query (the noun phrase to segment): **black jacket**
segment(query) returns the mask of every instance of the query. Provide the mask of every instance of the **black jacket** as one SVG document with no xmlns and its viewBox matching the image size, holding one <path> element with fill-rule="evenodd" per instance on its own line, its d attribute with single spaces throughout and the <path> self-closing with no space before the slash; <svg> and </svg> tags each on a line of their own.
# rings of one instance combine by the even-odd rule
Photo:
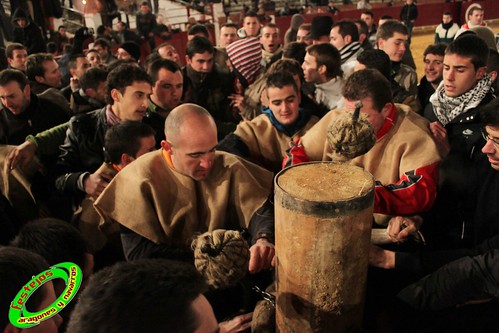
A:
<svg viewBox="0 0 499 333">
<path fill-rule="evenodd" d="M 27 135 L 34 135 L 45 130 L 68 121 L 69 117 L 65 110 L 56 103 L 48 99 L 36 95 L 32 92 L 30 99 L 30 104 L 24 112 L 18 115 L 14 115 L 11 111 L 2 106 L 0 110 L 0 144 L 18 145 L 23 143 Z"/>
<path fill-rule="evenodd" d="M 106 111 L 106 107 L 88 113 L 75 115 L 70 119 L 69 126 L 64 144 L 60 146 L 61 152 L 57 164 L 57 172 L 56 187 L 60 192 L 76 194 L 83 199 L 84 192 L 78 188 L 78 180 L 83 173 L 92 173 L 96 171 L 105 160 L 104 149 L 104 140 L 105 134 L 110 125 L 107 124 Z M 148 112 L 142 121 L 153 127 L 156 132 L 156 143 L 158 147 L 164 138 L 164 121 L 159 114 Z"/>
<path fill-rule="evenodd" d="M 468 247 L 473 245 L 472 221 L 476 208 L 476 185 L 478 180 L 474 177 L 483 157 L 481 152 L 484 142 L 481 133 L 481 124 L 478 118 L 479 109 L 487 104 L 493 99 L 494 95 L 489 93 L 477 108 L 471 109 L 454 119 L 445 126 L 450 146 L 450 153 L 440 162 L 439 173 L 439 192 L 434 205 L 425 217 L 423 229 L 427 228 L 427 240 L 438 248 L 461 247 Z M 433 112 L 429 118 L 430 122 L 436 121 L 436 117 Z"/>
<path fill-rule="evenodd" d="M 414 3 L 410 5 L 406 4 L 402 7 L 400 14 L 400 20 L 403 22 L 408 22 L 414 20 L 416 20 L 418 16 L 418 11 L 417 7 Z"/>
<path fill-rule="evenodd" d="M 41 30 L 35 23 L 30 21 L 30 19 L 22 9 L 18 8 L 15 12 L 12 17 L 12 21 L 14 25 L 13 36 L 14 34 L 13 42 L 21 43 L 26 46 L 28 54 L 32 54 L 42 52 L 46 52 L 45 40 Z M 24 18 L 28 25 L 24 28 L 19 27 L 16 21 L 21 18 Z"/>
</svg>

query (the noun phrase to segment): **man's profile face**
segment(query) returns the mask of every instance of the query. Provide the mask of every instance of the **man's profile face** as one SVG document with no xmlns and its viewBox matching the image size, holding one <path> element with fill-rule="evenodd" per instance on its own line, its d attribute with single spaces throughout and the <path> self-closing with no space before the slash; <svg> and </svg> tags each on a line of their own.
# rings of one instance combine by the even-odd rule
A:
<svg viewBox="0 0 499 333">
<path fill-rule="evenodd" d="M 88 61 L 86 57 L 80 57 L 76 59 L 76 69 L 71 72 L 72 75 L 78 78 L 82 78 L 81 77 L 91 66 L 90 62 Z"/>
<path fill-rule="evenodd" d="M 367 115 L 368 120 L 371 124 L 376 134 L 380 130 L 383 125 L 386 118 L 389 112 L 389 108 L 384 108 L 380 111 L 375 108 L 373 101 L 371 97 L 359 99 L 362 104 L 362 109 L 361 107 L 360 112 Z M 344 107 L 345 109 L 353 112 L 355 109 L 355 104 L 360 101 L 346 99 L 345 97 L 344 102 Z"/>
<path fill-rule="evenodd" d="M 299 29 L 297 33 L 297 42 L 302 42 L 308 45 L 310 45 L 312 44 L 312 40 L 309 34 L 310 34 L 310 31 L 303 29 Z"/>
<path fill-rule="evenodd" d="M 262 33 L 260 39 L 260 43 L 261 43 L 264 50 L 268 52 L 272 53 L 276 52 L 280 45 L 280 39 L 279 32 L 278 28 L 272 27 L 265 27 L 262 29 Z"/>
<path fill-rule="evenodd" d="M 400 33 L 396 32 L 392 36 L 386 40 L 379 38 L 378 43 L 379 49 L 383 50 L 389 57 L 391 61 L 396 62 L 400 62 L 404 55 L 406 48 L 406 44 L 408 40 L 408 35 L 404 35 Z"/>
<path fill-rule="evenodd" d="M 424 61 L 424 69 L 425 75 L 427 79 L 430 83 L 438 84 L 442 79 L 443 67 L 443 58 L 445 57 L 430 53 L 425 56 Z"/>
<path fill-rule="evenodd" d="M 499 132 L 499 127 L 487 125 L 484 129 L 485 133 L 489 138 L 482 149 L 482 152 L 487 156 L 492 168 L 499 171 L 499 147 Z"/>
<path fill-rule="evenodd" d="M 11 81 L 5 85 L 0 87 L 0 100 L 4 107 L 6 108 L 15 115 L 18 115 L 24 112 L 28 106 L 30 101 L 30 86 L 27 84 L 22 90 L 17 81 Z"/>
<path fill-rule="evenodd" d="M 443 74 L 445 93 L 448 97 L 457 97 L 465 93 L 474 87 L 477 81 L 482 78 L 486 71 L 486 67 L 479 68 L 478 70 L 475 70 L 470 57 L 465 57 L 455 54 L 447 54 L 444 56 L 443 67 Z"/>
<path fill-rule="evenodd" d="M 319 67 L 316 60 L 316 57 L 311 55 L 307 52 L 304 59 L 302 66 L 305 81 L 311 83 L 320 83 L 321 81 L 321 77 L 318 71 L 318 67 Z"/>
<path fill-rule="evenodd" d="M 483 20 L 484 14 L 483 10 L 474 10 L 469 16 L 469 20 L 472 25 L 479 25 L 481 24 Z"/>
<path fill-rule="evenodd" d="M 197 181 L 201 181 L 207 178 L 211 169 L 212 169 L 215 156 L 216 147 L 218 143 L 216 126 L 213 120 L 205 116 L 189 115 L 189 119 L 184 120 L 176 136 L 170 139 L 167 136 L 168 143 L 163 140 L 162 146 L 171 155 L 174 168 L 179 172 Z"/>
<path fill-rule="evenodd" d="M 148 105 L 148 97 L 151 92 L 151 85 L 147 82 L 134 81 L 131 85 L 126 87 L 123 94 L 116 89 L 111 90 L 111 95 L 117 107 L 117 116 L 122 120 L 141 121 L 145 115 Z"/>
<path fill-rule="evenodd" d="M 35 77 L 40 79 L 36 81 L 38 81 L 45 84 L 55 88 L 60 88 L 61 84 L 62 74 L 59 69 L 59 66 L 55 60 L 45 60 L 42 65 L 44 69 L 44 76 L 42 77 L 36 76 L 38 77 Z"/>
<path fill-rule="evenodd" d="M 340 33 L 340 27 L 336 26 L 338 27 L 333 27 L 330 32 L 330 43 L 334 46 L 339 50 L 341 50 L 346 44 L 347 46 L 347 42 L 345 39 Z"/>
<path fill-rule="evenodd" d="M 220 33 L 220 45 L 221 47 L 225 47 L 229 45 L 238 39 L 237 32 L 236 28 L 225 26 L 221 28 Z"/>
<path fill-rule="evenodd" d="M 214 62 L 213 57 L 213 53 L 210 53 L 207 51 L 203 53 L 195 53 L 192 58 L 191 60 L 187 54 L 186 57 L 186 62 L 191 66 L 194 71 L 198 72 L 209 73 L 212 71 Z"/>
<path fill-rule="evenodd" d="M 151 152 L 155 150 L 156 142 L 155 137 L 151 135 L 152 136 L 143 137 L 139 139 L 140 143 L 140 147 L 135 156 L 135 159 L 147 153 Z"/>
<path fill-rule="evenodd" d="M 154 85 L 152 91 L 154 96 L 160 107 L 164 109 L 169 111 L 171 110 L 180 104 L 180 100 L 183 92 L 183 77 L 181 71 L 172 72 L 162 67 L 158 72 L 157 76 L 157 80 Z"/>
<path fill-rule="evenodd" d="M 95 67 L 101 64 L 102 60 L 102 59 L 99 53 L 95 51 L 93 51 L 88 53 L 87 53 L 86 57 L 91 66 L 91 67 Z"/>
<path fill-rule="evenodd" d="M 26 64 L 27 54 L 28 56 L 26 49 L 18 49 L 12 51 L 12 58 L 7 58 L 9 64 L 12 68 L 24 71 L 26 70 Z"/>
<path fill-rule="evenodd" d="M 444 14 L 442 18 L 442 22 L 445 24 L 447 24 L 451 22 L 452 18 L 452 16 L 450 15 L 446 15 Z"/>
<path fill-rule="evenodd" d="M 243 23 L 243 27 L 246 33 L 247 37 L 255 37 L 259 34 L 260 24 L 257 17 L 245 17 Z"/>
<path fill-rule="evenodd" d="M 373 23 L 373 18 L 372 16 L 368 14 L 362 13 L 360 18 L 366 23 L 369 28 L 371 28 L 371 27 Z"/>
<path fill-rule="evenodd" d="M 169 44 L 158 49 L 158 54 L 164 59 L 168 59 L 178 63 L 179 61 L 179 55 L 175 48 Z"/>
<path fill-rule="evenodd" d="M 90 88 L 85 91 L 88 96 L 104 104 L 106 104 L 106 81 L 101 81 L 103 82 L 100 82 L 97 88 L 97 90 Z"/>
<path fill-rule="evenodd" d="M 295 89 L 293 85 L 288 85 L 281 88 L 275 87 L 271 87 L 267 88 L 267 95 L 269 103 L 269 107 L 272 112 L 274 116 L 280 124 L 287 126 L 294 124 L 298 118 L 299 114 L 300 95 Z"/>
</svg>

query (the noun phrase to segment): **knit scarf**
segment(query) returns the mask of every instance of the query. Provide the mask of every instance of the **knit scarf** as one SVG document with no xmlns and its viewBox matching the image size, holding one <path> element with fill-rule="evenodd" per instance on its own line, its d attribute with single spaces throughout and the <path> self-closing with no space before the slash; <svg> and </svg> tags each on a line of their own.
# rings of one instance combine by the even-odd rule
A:
<svg viewBox="0 0 499 333">
<path fill-rule="evenodd" d="M 345 46 L 340 50 L 341 60 L 341 64 L 345 63 L 347 61 L 357 52 L 358 52 L 361 47 L 362 46 L 358 43 L 360 42 L 355 41 Z"/>
<path fill-rule="evenodd" d="M 264 65 L 268 64 L 273 56 L 278 53 L 282 50 L 282 47 L 280 45 L 279 47 L 276 51 L 272 53 L 262 48 L 262 62 Z"/>
<path fill-rule="evenodd" d="M 457 117 L 469 110 L 478 106 L 491 89 L 492 83 L 492 78 L 487 74 L 476 83 L 475 87 L 463 94 L 457 97 L 448 97 L 445 93 L 444 81 L 441 81 L 435 92 L 430 98 L 430 102 L 432 103 L 435 114 L 443 126 L 445 126 Z"/>
<path fill-rule="evenodd" d="M 293 135 L 304 127 L 310 119 L 311 115 L 310 113 L 299 107 L 299 114 L 297 119 L 292 125 L 286 126 L 280 123 L 275 117 L 271 110 L 268 107 L 264 109 L 263 108 L 262 113 L 268 116 L 273 126 L 279 131 L 284 133 L 290 137 L 293 137 Z"/>
</svg>

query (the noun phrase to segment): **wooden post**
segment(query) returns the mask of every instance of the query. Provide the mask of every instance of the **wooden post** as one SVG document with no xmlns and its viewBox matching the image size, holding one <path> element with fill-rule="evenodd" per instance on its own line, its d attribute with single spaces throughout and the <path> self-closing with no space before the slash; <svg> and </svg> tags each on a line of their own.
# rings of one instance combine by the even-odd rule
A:
<svg viewBox="0 0 499 333">
<path fill-rule="evenodd" d="M 328 162 L 316 162 L 297 165 L 283 170 L 276 176 L 275 183 L 276 253 L 277 253 L 276 284 L 277 291 L 276 306 L 277 332 L 356 332 L 361 330 L 368 262 L 371 229 L 373 216 L 374 182 L 372 175 L 358 167 Z"/>
</svg>

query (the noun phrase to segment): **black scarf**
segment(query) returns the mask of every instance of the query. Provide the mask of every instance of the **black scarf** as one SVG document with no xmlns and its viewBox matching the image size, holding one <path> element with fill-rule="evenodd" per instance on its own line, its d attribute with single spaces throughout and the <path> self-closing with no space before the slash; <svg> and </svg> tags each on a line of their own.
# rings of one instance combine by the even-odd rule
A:
<svg viewBox="0 0 499 333">
<path fill-rule="evenodd" d="M 450 29 L 453 25 L 454 23 L 452 19 L 450 22 L 446 24 L 442 22 L 442 27 L 446 30 Z"/>
</svg>

